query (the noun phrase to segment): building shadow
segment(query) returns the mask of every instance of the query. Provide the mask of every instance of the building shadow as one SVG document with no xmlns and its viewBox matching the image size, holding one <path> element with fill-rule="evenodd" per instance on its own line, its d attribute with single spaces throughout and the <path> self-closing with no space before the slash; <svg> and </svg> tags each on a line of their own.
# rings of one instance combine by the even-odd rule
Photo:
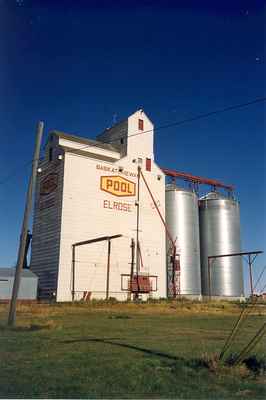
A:
<svg viewBox="0 0 266 400">
<path fill-rule="evenodd" d="M 145 348 L 142 347 L 129 344 L 120 342 L 113 340 L 121 340 L 121 338 L 79 338 L 81 339 L 76 339 L 61 341 L 61 343 L 66 344 L 82 343 L 89 342 L 102 343 L 120 347 L 137 351 L 146 354 L 154 356 L 158 356 L 172 361 L 185 361 L 185 359 L 181 357 L 174 356 L 169 354 L 158 351 Z"/>
</svg>

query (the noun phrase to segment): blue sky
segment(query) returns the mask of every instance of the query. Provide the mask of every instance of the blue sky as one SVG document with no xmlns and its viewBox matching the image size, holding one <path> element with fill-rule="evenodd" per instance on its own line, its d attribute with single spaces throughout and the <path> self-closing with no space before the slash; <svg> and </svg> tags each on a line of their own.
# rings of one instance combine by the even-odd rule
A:
<svg viewBox="0 0 266 400">
<path fill-rule="evenodd" d="M 143 108 L 157 126 L 191 117 L 203 113 L 252 100 L 264 96 L 265 44 L 264 39 L 265 9 L 262 1 L 207 2 L 183 1 L 144 1 L 140 2 L 82 1 L 0 0 L 0 76 L 1 98 L 0 119 L 1 123 L 0 182 L 15 171 L 16 175 L 0 185 L 1 217 L 0 245 L 1 249 L 0 266 L 9 266 L 15 263 L 29 170 L 24 164 L 32 158 L 36 122 L 43 119 L 45 125 L 45 136 L 52 128 L 93 138 L 106 127 L 111 125 L 115 114 L 118 120 L 126 117 L 139 108 Z M 156 158 L 159 165 L 236 184 L 237 196 L 241 204 L 242 250 L 265 250 L 265 102 L 251 106 L 168 129 L 155 131 L 155 144 Z M 266 263 L 266 256 L 259 257 L 254 271 L 256 277 Z"/>
</svg>

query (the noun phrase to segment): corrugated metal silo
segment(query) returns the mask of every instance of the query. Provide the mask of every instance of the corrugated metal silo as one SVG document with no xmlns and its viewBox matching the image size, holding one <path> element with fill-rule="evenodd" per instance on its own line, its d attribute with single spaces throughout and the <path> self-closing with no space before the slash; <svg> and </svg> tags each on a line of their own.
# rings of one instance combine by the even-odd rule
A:
<svg viewBox="0 0 266 400">
<path fill-rule="evenodd" d="M 239 203 L 236 201 L 223 196 L 215 192 L 211 192 L 199 200 L 200 239 L 201 257 L 202 285 L 202 295 L 209 295 L 208 278 L 208 256 L 236 253 L 241 252 L 240 235 L 240 226 Z M 210 265 L 211 296 L 230 297 L 239 297 L 243 295 L 243 279 L 242 260 L 240 256 L 229 257 L 214 259 Z"/>
<path fill-rule="evenodd" d="M 199 227 L 198 198 L 194 192 L 181 188 L 179 188 L 174 185 L 166 185 L 166 201 L 165 205 L 166 213 L 166 222 L 170 232 L 174 240 L 176 239 L 177 251 L 180 255 L 180 294 L 186 296 L 194 296 L 199 297 L 201 294 L 201 282 L 200 259 Z M 167 248 L 169 249 L 169 243 Z"/>
</svg>

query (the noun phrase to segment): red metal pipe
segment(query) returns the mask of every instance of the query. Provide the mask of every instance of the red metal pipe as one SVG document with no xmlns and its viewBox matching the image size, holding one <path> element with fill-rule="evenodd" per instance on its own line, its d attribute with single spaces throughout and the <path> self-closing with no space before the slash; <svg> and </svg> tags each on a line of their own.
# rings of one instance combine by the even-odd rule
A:
<svg viewBox="0 0 266 400">
<path fill-rule="evenodd" d="M 160 211 L 153 195 L 143 174 L 141 169 L 139 169 L 140 173 L 141 176 L 149 193 L 155 207 L 164 226 L 166 231 L 167 236 L 171 243 L 173 248 L 175 248 L 176 247 L 175 242 L 173 239 L 171 234 L 163 217 Z"/>
<path fill-rule="evenodd" d="M 220 187 L 231 191 L 235 190 L 233 185 L 227 185 L 223 183 L 216 180 L 192 175 L 192 174 L 181 172 L 164 168 L 161 168 L 165 175 L 173 177 L 180 178 L 196 183 L 201 184 L 212 185 L 210 186 Z"/>
<path fill-rule="evenodd" d="M 176 294 L 175 279 L 176 270 L 175 272 L 176 266 L 176 254 L 177 256 L 176 249 L 176 245 L 165 221 L 161 213 L 149 186 L 140 167 L 138 167 L 138 172 L 142 178 L 149 193 L 154 205 L 163 224 L 165 228 L 166 234 L 172 245 L 172 260 L 173 272 L 172 276 L 173 288 L 173 296 L 175 299 L 177 292 Z"/>
</svg>

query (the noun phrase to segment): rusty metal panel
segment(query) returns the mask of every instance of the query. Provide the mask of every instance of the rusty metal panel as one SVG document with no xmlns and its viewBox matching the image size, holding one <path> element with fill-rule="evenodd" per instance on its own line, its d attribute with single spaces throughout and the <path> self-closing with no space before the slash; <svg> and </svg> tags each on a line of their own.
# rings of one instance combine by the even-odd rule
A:
<svg viewBox="0 0 266 400">
<path fill-rule="evenodd" d="M 152 284 L 149 277 L 147 276 L 136 276 L 136 274 L 130 282 L 129 280 L 129 291 L 133 292 L 142 293 L 148 293 L 152 291 Z"/>
</svg>

